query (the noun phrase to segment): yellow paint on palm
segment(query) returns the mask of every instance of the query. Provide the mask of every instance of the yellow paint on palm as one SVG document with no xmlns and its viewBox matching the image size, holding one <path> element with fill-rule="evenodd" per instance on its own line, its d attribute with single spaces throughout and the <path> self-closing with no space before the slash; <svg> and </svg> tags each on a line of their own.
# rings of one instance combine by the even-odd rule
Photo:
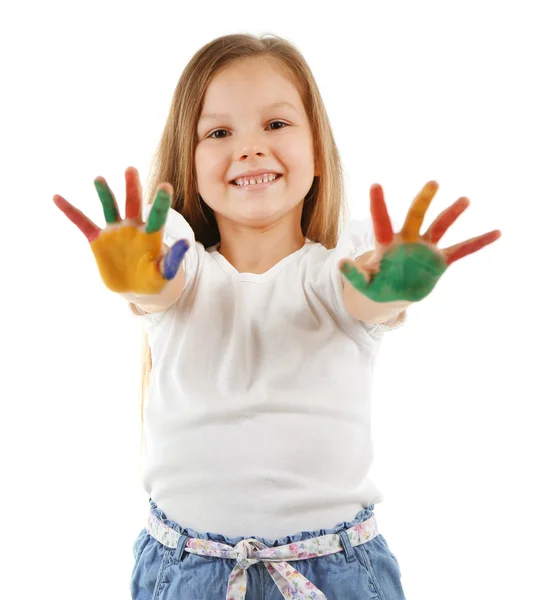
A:
<svg viewBox="0 0 535 600">
<path fill-rule="evenodd" d="M 412 243 L 419 242 L 420 238 L 420 232 L 424 218 L 431 202 L 437 191 L 438 185 L 434 182 L 428 182 L 416 197 L 413 202 L 408 213 L 402 229 L 400 233 L 404 242 Z"/>
<path fill-rule="evenodd" d="M 161 252 L 163 235 L 161 230 L 149 234 L 132 226 L 122 226 L 103 231 L 90 245 L 96 260 L 100 275 L 105 284 L 111 291 L 119 293 L 135 293 L 143 295 L 156 294 L 160 292 L 167 283 L 160 272 L 158 262 Z"/>
</svg>

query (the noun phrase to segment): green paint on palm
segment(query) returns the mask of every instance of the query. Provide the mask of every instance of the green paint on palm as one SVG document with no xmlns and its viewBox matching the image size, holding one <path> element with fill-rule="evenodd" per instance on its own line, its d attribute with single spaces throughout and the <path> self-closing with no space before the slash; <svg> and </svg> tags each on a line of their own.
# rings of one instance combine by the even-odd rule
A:
<svg viewBox="0 0 535 600">
<path fill-rule="evenodd" d="M 365 278 L 353 265 L 346 263 L 341 267 L 341 271 L 353 287 L 375 302 L 390 302 L 402 300 L 412 302 L 420 301 L 430 293 L 447 268 L 447 263 L 443 258 L 424 244 L 416 243 L 407 243 L 397 245 L 383 256 L 380 266 L 380 271 L 372 277 L 371 281 L 367 283 Z"/>
<path fill-rule="evenodd" d="M 107 224 L 115 224 L 119 219 L 119 215 L 116 202 L 108 185 L 99 180 L 95 180 L 94 184 L 102 204 L 104 211 L 105 219 Z"/>
<path fill-rule="evenodd" d="M 146 233 L 152 233 L 160 230 L 166 222 L 167 215 L 170 207 L 171 201 L 170 195 L 164 190 L 160 189 L 157 194 L 147 222 Z"/>
</svg>

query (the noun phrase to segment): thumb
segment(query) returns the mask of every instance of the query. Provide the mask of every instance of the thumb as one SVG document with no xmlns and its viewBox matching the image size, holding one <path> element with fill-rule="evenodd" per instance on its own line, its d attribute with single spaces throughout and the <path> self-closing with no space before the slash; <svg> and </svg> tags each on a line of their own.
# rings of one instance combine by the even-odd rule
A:
<svg viewBox="0 0 535 600">
<path fill-rule="evenodd" d="M 185 254 L 189 248 L 189 242 L 185 239 L 181 239 L 176 242 L 168 251 L 162 259 L 160 259 L 160 271 L 163 277 L 168 280 L 173 279 L 178 271 Z"/>
<path fill-rule="evenodd" d="M 341 272 L 351 284 L 354 288 L 360 291 L 364 291 L 368 287 L 369 275 L 361 273 L 355 266 L 351 261 L 341 260 L 339 264 L 339 268 Z"/>
</svg>

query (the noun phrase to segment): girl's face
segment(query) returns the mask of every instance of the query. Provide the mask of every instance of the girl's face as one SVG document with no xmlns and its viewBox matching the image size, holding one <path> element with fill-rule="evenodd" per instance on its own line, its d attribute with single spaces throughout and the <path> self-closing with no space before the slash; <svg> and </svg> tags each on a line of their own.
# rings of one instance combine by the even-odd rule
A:
<svg viewBox="0 0 535 600">
<path fill-rule="evenodd" d="M 202 111 L 198 124 L 195 163 L 199 192 L 206 204 L 213 209 L 221 232 L 229 222 L 247 227 L 266 228 L 287 218 L 299 223 L 303 200 L 312 185 L 315 172 L 312 131 L 297 89 L 285 76 L 272 58 L 248 58 L 232 64 L 214 77 L 206 92 Z M 230 183 L 246 171 L 262 169 L 281 175 L 277 180 L 267 185 L 245 187 Z"/>
</svg>

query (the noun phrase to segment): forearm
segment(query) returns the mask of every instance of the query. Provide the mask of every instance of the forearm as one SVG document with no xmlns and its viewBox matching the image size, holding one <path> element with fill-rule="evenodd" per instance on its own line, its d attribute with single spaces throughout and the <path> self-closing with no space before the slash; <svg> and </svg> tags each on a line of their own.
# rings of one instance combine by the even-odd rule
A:
<svg viewBox="0 0 535 600">
<path fill-rule="evenodd" d="M 169 281 L 159 294 L 149 295 L 139 295 L 131 293 L 126 293 L 120 294 L 130 305 L 132 311 L 137 314 L 138 312 L 134 307 L 139 307 L 144 313 L 162 312 L 178 301 L 182 293 L 184 286 L 184 278 L 183 267 L 181 266 L 178 273 L 173 280 Z"/>
<path fill-rule="evenodd" d="M 353 287 L 347 279 L 342 276 L 344 289 L 344 302 L 347 310 L 354 318 L 371 323 L 383 323 L 394 318 L 414 303 L 407 301 L 383 302 L 377 302 L 369 298 Z M 373 250 L 355 259 L 353 263 L 358 270 L 360 265 L 368 261 L 373 252 Z"/>
</svg>

